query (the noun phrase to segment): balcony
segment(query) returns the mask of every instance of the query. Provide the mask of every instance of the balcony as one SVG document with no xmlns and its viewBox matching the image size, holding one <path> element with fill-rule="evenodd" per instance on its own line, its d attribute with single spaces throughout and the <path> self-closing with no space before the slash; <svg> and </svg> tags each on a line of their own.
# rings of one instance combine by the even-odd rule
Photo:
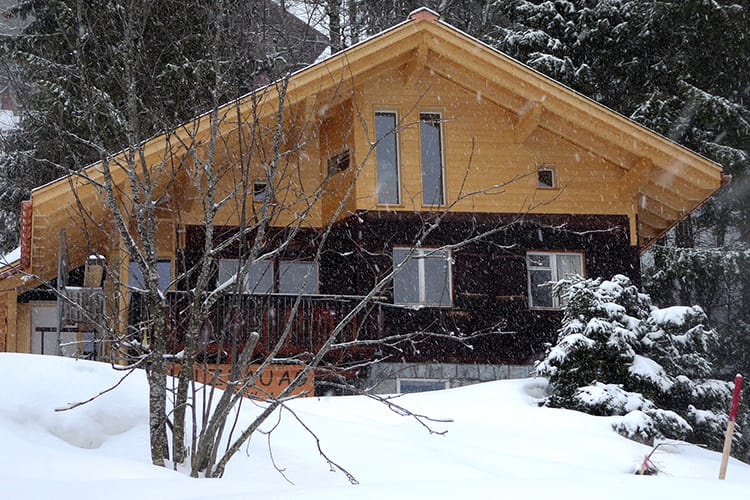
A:
<svg viewBox="0 0 750 500">
<path fill-rule="evenodd" d="M 293 295 L 273 294 L 261 295 L 243 294 L 223 296 L 213 307 L 201 328 L 199 345 L 203 356 L 212 362 L 224 361 L 233 352 L 241 351 L 250 333 L 256 330 L 261 336 L 255 351 L 258 358 L 271 352 L 288 327 L 290 332 L 278 353 L 277 357 L 306 356 L 318 352 L 340 321 L 363 299 L 355 296 L 308 295 L 300 296 L 297 311 L 292 315 L 297 296 Z M 383 335 L 383 304 L 373 302 L 354 316 L 338 335 L 337 342 L 380 339 Z M 167 292 L 167 316 L 169 335 L 168 349 L 175 354 L 184 348 L 184 336 L 187 329 L 189 298 L 187 292 Z M 142 294 L 132 293 L 129 307 L 129 326 L 136 330 L 149 321 Z M 373 349 L 360 347 L 333 351 L 329 357 L 339 361 L 354 354 L 361 355 Z"/>
</svg>

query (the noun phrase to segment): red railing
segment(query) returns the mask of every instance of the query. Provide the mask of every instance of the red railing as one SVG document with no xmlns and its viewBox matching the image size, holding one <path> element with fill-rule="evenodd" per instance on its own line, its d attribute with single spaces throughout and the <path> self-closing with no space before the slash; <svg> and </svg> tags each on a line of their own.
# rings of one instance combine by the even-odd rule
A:
<svg viewBox="0 0 750 500">
<path fill-rule="evenodd" d="M 316 295 L 303 296 L 274 294 L 263 295 L 243 294 L 223 296 L 212 308 L 202 326 L 199 343 L 204 352 L 212 355 L 218 352 L 228 353 L 241 351 L 250 333 L 256 330 L 261 336 L 255 351 L 259 357 L 270 353 L 288 329 L 286 338 L 278 352 L 279 358 L 318 352 L 336 328 L 362 299 L 361 297 Z M 383 338 L 383 313 L 381 303 L 372 303 L 367 305 L 342 326 L 336 339 L 337 343 L 355 340 L 373 340 Z M 167 315 L 170 334 L 170 350 L 177 352 L 182 348 L 187 327 L 190 298 L 187 292 L 167 292 Z M 130 298 L 129 321 L 132 330 L 136 331 L 148 322 L 148 315 L 142 297 L 134 292 Z"/>
</svg>

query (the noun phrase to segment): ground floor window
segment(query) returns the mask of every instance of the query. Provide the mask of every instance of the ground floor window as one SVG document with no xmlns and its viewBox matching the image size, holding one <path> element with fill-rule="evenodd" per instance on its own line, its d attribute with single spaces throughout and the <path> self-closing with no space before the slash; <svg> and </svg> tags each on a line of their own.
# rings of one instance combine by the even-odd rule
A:
<svg viewBox="0 0 750 500">
<path fill-rule="evenodd" d="M 445 249 L 427 248 L 414 249 L 408 248 L 393 248 L 393 265 L 399 268 L 393 279 L 394 295 L 394 303 L 408 305 L 452 306 L 452 275 L 451 252 Z"/>
<path fill-rule="evenodd" d="M 527 260 L 529 304 L 530 308 L 560 309 L 565 305 L 564 298 L 555 294 L 550 283 L 576 275 L 583 276 L 583 254 L 575 252 L 528 252 Z"/>
<path fill-rule="evenodd" d="M 449 388 L 449 380 L 431 379 L 405 378 L 397 378 L 397 393 L 411 393 L 441 390 Z"/>
<path fill-rule="evenodd" d="M 253 294 L 279 293 L 284 294 L 317 294 L 319 289 L 318 269 L 317 262 L 268 259 L 262 259 L 249 264 L 244 279 L 243 292 Z M 221 286 L 226 283 L 239 272 L 242 261 L 238 259 L 219 259 L 217 286 Z"/>
</svg>

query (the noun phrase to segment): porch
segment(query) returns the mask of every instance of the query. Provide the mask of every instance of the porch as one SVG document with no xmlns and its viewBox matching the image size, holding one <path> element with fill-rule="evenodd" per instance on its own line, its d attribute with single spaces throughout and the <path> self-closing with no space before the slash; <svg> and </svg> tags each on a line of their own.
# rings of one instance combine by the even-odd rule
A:
<svg viewBox="0 0 750 500">
<path fill-rule="evenodd" d="M 356 296 L 320 295 L 252 294 L 233 294 L 220 298 L 211 309 L 201 328 L 199 343 L 200 355 L 208 362 L 224 362 L 243 349 L 250 333 L 254 331 L 261 335 L 255 350 L 255 358 L 268 356 L 287 330 L 286 340 L 279 350 L 277 357 L 310 356 L 318 352 L 328 340 L 330 334 L 364 297 Z M 375 340 L 384 338 L 384 303 L 372 302 L 354 315 L 337 336 L 336 343 L 350 342 L 356 340 Z M 167 292 L 168 351 L 175 353 L 180 352 L 184 347 L 189 318 L 188 309 L 190 302 L 189 292 L 181 291 Z M 143 295 L 136 293 L 131 293 L 128 316 L 129 327 L 135 335 L 149 320 Z M 373 354 L 374 347 L 357 346 L 333 350 L 328 356 L 332 361 L 343 361 L 349 357 Z"/>
</svg>

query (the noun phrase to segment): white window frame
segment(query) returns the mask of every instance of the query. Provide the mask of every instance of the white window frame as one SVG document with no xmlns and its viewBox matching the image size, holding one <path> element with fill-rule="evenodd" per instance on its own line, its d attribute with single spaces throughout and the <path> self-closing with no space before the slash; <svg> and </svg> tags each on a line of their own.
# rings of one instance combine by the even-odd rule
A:
<svg viewBox="0 0 750 500">
<path fill-rule="evenodd" d="M 377 174 L 378 169 L 377 142 L 375 151 L 376 167 L 376 184 L 375 195 L 378 206 L 397 206 L 402 203 L 401 182 L 400 139 L 400 135 L 398 127 L 399 121 L 399 116 L 397 110 L 387 109 L 376 109 L 373 116 L 374 120 L 373 126 L 376 136 L 376 141 L 379 141 L 377 134 L 377 115 L 393 115 L 394 123 L 394 128 L 391 134 L 394 136 L 395 148 L 396 189 L 396 203 L 384 203 L 380 201 L 380 193 L 378 189 L 379 182 L 379 178 Z"/>
<path fill-rule="evenodd" d="M 422 110 L 419 114 L 419 137 L 420 179 L 422 190 L 422 205 L 426 207 L 439 207 L 447 205 L 447 189 L 445 155 L 444 124 L 445 122 L 442 111 L 436 111 Z M 423 151 L 421 127 L 423 122 L 427 120 L 422 119 L 423 115 L 438 115 L 439 132 L 438 137 L 440 149 L 440 169 L 441 181 L 440 186 L 442 199 L 440 203 L 427 203 L 425 200 L 425 195 L 423 175 L 424 175 L 424 167 L 422 159 Z"/>
<path fill-rule="evenodd" d="M 529 251 L 526 255 L 528 300 L 530 309 L 558 310 L 565 306 L 565 302 L 563 298 L 554 293 L 551 293 L 552 305 L 536 305 L 533 300 L 532 279 L 532 272 L 535 270 L 550 271 L 550 282 L 555 282 L 570 276 L 560 276 L 561 272 L 558 268 L 558 256 L 577 256 L 579 260 L 581 272 L 581 276 L 585 278 L 585 261 L 583 252 L 569 251 Z M 530 258 L 534 256 L 549 256 L 550 266 L 532 266 Z"/>
<path fill-rule="evenodd" d="M 397 393 L 402 394 L 418 393 L 423 392 L 429 392 L 437 390 L 450 389 L 450 383 L 448 379 L 436 379 L 422 378 L 398 377 L 396 380 L 396 389 Z M 426 390 L 410 391 L 406 393 L 402 392 L 402 383 L 405 382 L 418 385 L 421 383 L 433 385 L 443 384 L 443 387 L 439 389 L 430 389 Z"/>
<path fill-rule="evenodd" d="M 417 263 L 417 273 L 419 301 L 415 303 L 407 302 L 396 302 L 395 286 L 397 276 L 394 276 L 394 303 L 401 305 L 423 306 L 434 307 L 453 307 L 453 282 L 452 278 L 453 256 L 451 250 L 438 248 L 416 248 L 395 246 L 392 252 L 399 250 L 408 252 L 404 263 L 411 259 L 415 259 Z M 448 303 L 443 304 L 427 302 L 425 262 L 426 258 L 437 252 L 445 252 L 447 264 L 447 277 Z M 393 258 L 393 265 L 397 266 L 402 263 Z M 399 272 L 403 272 L 403 267 Z"/>
</svg>

